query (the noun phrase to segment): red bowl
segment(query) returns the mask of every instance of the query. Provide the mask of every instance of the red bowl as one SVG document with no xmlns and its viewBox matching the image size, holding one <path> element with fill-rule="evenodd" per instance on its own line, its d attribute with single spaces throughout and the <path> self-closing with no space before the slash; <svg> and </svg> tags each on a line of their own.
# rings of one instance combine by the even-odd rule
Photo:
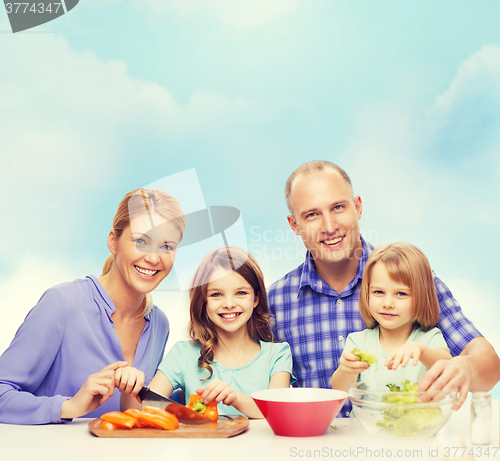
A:
<svg viewBox="0 0 500 461">
<path fill-rule="evenodd" d="M 312 388 L 275 388 L 253 392 L 251 396 L 276 435 L 292 437 L 302 437 L 321 436 L 327 431 L 333 420 L 341 409 L 347 397 L 347 393 L 339 390 Z"/>
</svg>

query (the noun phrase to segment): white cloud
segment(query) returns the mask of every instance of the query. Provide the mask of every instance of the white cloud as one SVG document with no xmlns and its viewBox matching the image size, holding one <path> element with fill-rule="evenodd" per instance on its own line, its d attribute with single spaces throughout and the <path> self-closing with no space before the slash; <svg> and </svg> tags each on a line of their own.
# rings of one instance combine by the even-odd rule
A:
<svg viewBox="0 0 500 461">
<path fill-rule="evenodd" d="M 85 264 L 76 261 L 62 260 L 45 260 L 35 255 L 24 253 L 19 257 L 20 263 L 11 270 L 9 275 L 0 278 L 0 317 L 2 321 L 0 325 L 0 354 L 7 348 L 27 314 L 35 305 L 43 294 L 49 287 L 84 276 L 85 272 L 81 270 Z"/>
<path fill-rule="evenodd" d="M 204 17 L 208 16 L 221 22 L 240 29 L 250 29 L 259 26 L 296 9 L 300 5 L 300 0 L 131 0 L 134 4 L 137 10 L 142 10 L 146 5 L 154 15 L 163 14 L 176 14 L 181 16 L 192 15 L 196 15 Z"/>
<path fill-rule="evenodd" d="M 448 118 L 460 108 L 470 111 L 471 121 L 481 114 L 486 107 L 493 109 L 499 107 L 500 103 L 500 46 L 494 45 L 487 45 L 469 58 L 460 66 L 457 76 L 450 84 L 448 89 L 442 94 L 437 96 L 431 111 L 437 116 Z M 498 112 L 494 110 L 496 116 L 498 117 Z"/>
<path fill-rule="evenodd" d="M 345 167 L 367 204 L 361 226 L 368 232 L 384 231 L 383 242 L 392 237 L 400 239 L 412 233 L 423 240 L 427 238 L 421 233 L 438 228 L 447 241 L 459 240 L 473 229 L 479 239 L 500 226 L 498 213 L 492 213 L 500 199 L 500 130 L 500 46 L 491 45 L 483 48 L 464 62 L 446 90 L 437 96 L 430 107 L 420 110 L 399 101 L 384 101 L 359 112 L 351 123 L 354 127 L 353 142 L 348 146 Z"/>
<path fill-rule="evenodd" d="M 118 176 L 124 141 L 136 133 L 140 136 L 152 134 L 160 138 L 181 139 L 185 136 L 195 136 L 201 133 L 223 131 L 243 118 L 248 122 L 260 109 L 258 104 L 242 99 L 231 100 L 221 95 L 205 93 L 193 93 L 186 104 L 179 104 L 171 92 L 155 82 L 141 81 L 130 77 L 124 61 L 100 61 L 92 51 L 75 52 L 64 38 L 55 34 L 6 34 L 2 39 L 0 58 L 0 150 L 2 165 L 2 191 L 0 201 L 3 217 L 0 233 L 4 242 L 14 229 L 16 245 L 1 245 L 0 259 L 10 259 L 27 242 L 44 246 L 51 245 L 56 237 L 62 233 L 67 237 L 70 226 L 81 227 L 89 224 L 79 221 L 81 210 L 88 206 L 89 196 L 102 190 Z"/>
</svg>

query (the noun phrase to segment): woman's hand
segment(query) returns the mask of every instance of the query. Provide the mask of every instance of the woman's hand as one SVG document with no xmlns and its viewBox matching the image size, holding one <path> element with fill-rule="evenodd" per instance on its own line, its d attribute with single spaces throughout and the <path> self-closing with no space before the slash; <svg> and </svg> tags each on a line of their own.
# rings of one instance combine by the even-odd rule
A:
<svg viewBox="0 0 500 461">
<path fill-rule="evenodd" d="M 226 383 L 218 379 L 213 380 L 215 381 L 210 382 L 206 388 L 199 388 L 195 390 L 200 396 L 200 401 L 203 403 L 210 403 L 213 399 L 217 403 L 223 402 L 226 405 L 233 405 L 233 406 L 237 403 L 238 397 L 237 393 Z"/>
<path fill-rule="evenodd" d="M 82 416 L 94 410 L 109 399 L 113 395 L 115 386 L 115 374 L 116 370 L 128 366 L 127 362 L 121 361 L 107 366 L 97 373 L 90 375 L 75 396 L 65 401 L 61 408 L 61 419 L 70 419 Z"/>
<path fill-rule="evenodd" d="M 403 368 L 408 364 L 409 360 L 413 358 L 413 364 L 415 367 L 418 363 L 424 350 L 424 345 L 420 343 L 416 342 L 407 342 L 386 358 L 384 365 L 390 370 L 396 370 L 400 364 Z"/>
<path fill-rule="evenodd" d="M 129 394 L 134 397 L 136 397 L 142 388 L 145 380 L 145 376 L 143 372 L 133 367 L 125 366 L 127 367 L 118 368 L 115 372 L 115 381 L 114 386 L 122 393 Z"/>
</svg>

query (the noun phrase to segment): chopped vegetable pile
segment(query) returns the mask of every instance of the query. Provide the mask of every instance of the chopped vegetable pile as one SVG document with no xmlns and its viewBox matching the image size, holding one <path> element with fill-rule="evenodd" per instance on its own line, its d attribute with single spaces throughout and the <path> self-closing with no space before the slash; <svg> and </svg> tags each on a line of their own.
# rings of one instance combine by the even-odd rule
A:
<svg viewBox="0 0 500 461">
<path fill-rule="evenodd" d="M 151 406 L 145 406 L 140 410 L 133 408 L 127 410 L 123 412 L 115 411 L 104 414 L 100 417 L 102 421 L 100 425 L 100 429 L 107 430 L 142 428 L 151 428 L 167 430 L 176 430 L 179 426 L 179 422 L 176 416 L 165 410 Z M 218 416 L 217 405 L 214 400 L 208 404 L 203 404 L 200 400 L 200 395 L 192 393 L 189 404 L 185 406 L 205 416 L 213 421 L 218 421 Z"/>
<path fill-rule="evenodd" d="M 397 408 L 382 408 L 383 420 L 377 421 L 377 426 L 391 430 L 394 435 L 398 437 L 413 437 L 424 436 L 429 433 L 433 433 L 436 427 L 442 423 L 444 417 L 441 408 L 405 408 L 404 404 L 418 403 L 418 399 L 416 393 L 417 383 L 411 385 L 409 381 L 405 380 L 401 387 L 394 384 L 387 385 L 391 392 L 397 392 L 400 394 L 394 394 L 388 393 L 383 396 L 382 401 L 389 403 L 402 403 L 401 407 Z"/>
<path fill-rule="evenodd" d="M 141 411 L 134 409 L 129 409 L 124 412 L 115 411 L 104 414 L 100 417 L 101 421 L 100 429 L 108 430 L 141 428 L 145 427 L 166 430 L 173 430 L 179 427 L 179 422 L 177 418 L 169 412 L 155 407 L 145 406 Z"/>
</svg>

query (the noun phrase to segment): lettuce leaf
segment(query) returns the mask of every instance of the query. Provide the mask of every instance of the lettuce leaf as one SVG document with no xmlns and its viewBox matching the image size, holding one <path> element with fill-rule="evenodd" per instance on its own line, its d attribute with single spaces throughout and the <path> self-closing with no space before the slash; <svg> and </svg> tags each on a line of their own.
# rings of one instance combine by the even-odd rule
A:
<svg viewBox="0 0 500 461">
<path fill-rule="evenodd" d="M 382 401 L 390 403 L 401 403 L 401 407 L 391 408 L 387 407 L 380 410 L 383 415 L 383 419 L 377 422 L 377 426 L 388 429 L 397 437 L 416 437 L 429 435 L 435 432 L 436 427 L 441 425 L 444 418 L 441 408 L 405 408 L 406 404 L 418 403 L 418 399 L 416 394 L 416 390 L 418 383 L 412 384 L 406 379 L 401 386 L 393 384 L 388 384 L 387 386 L 391 392 L 403 392 L 403 394 L 393 394 L 389 393 L 384 395 Z"/>
<path fill-rule="evenodd" d="M 360 349 L 356 348 L 352 350 L 353 354 L 359 357 L 361 361 L 364 361 L 368 363 L 368 365 L 372 365 L 373 363 L 377 363 L 377 358 L 376 354 L 371 354 L 363 352 Z"/>
</svg>

